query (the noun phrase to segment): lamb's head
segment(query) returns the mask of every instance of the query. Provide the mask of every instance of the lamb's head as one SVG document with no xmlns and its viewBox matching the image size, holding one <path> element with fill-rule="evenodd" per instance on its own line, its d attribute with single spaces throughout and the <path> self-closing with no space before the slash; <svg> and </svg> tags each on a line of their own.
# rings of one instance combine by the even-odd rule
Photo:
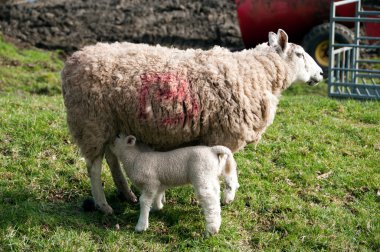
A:
<svg viewBox="0 0 380 252">
<path fill-rule="evenodd" d="M 323 71 L 313 59 L 301 46 L 288 42 L 288 35 L 280 28 L 277 33 L 271 32 L 269 34 L 269 46 L 273 48 L 288 64 L 290 68 L 293 72 L 293 79 L 290 84 L 297 81 L 301 81 L 307 83 L 312 86 L 315 85 L 323 79 Z"/>
<path fill-rule="evenodd" d="M 110 148 L 113 153 L 120 157 L 127 149 L 135 148 L 136 140 L 136 138 L 135 137 L 131 135 L 127 136 L 123 135 L 117 136 L 113 144 L 110 145 Z"/>
</svg>

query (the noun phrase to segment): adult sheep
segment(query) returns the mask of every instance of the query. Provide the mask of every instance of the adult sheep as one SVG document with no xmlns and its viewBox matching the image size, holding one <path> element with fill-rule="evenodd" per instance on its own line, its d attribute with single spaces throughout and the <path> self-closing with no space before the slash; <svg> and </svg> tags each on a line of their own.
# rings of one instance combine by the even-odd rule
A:
<svg viewBox="0 0 380 252">
<path fill-rule="evenodd" d="M 101 183 L 101 167 L 104 154 L 116 185 L 127 198 L 136 201 L 136 197 L 130 189 L 122 173 L 119 162 L 109 149 L 108 145 L 113 142 L 117 134 L 134 135 L 143 142 L 157 149 L 172 149 L 180 146 L 200 144 L 211 146 L 222 145 L 229 147 L 234 153 L 249 143 L 257 143 L 265 130 L 273 121 L 280 94 L 295 81 L 302 81 L 314 85 L 322 80 L 322 70 L 300 46 L 288 42 L 288 35 L 281 28 L 277 34 L 269 32 L 269 43 L 260 44 L 256 48 L 239 52 L 231 52 L 218 46 L 208 51 L 190 49 L 186 50 L 128 43 L 99 43 L 93 46 L 88 46 L 75 53 L 68 59 L 62 72 L 62 87 L 64 100 L 67 111 L 67 122 L 73 138 L 86 160 L 92 187 L 92 193 L 97 207 L 104 213 L 112 213 L 112 209 L 107 203 Z"/>
</svg>

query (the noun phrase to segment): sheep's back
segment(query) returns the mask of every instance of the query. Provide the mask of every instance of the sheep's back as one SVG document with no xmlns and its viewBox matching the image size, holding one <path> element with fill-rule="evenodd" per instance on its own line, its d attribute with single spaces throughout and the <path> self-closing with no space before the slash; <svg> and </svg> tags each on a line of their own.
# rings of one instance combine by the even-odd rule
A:
<svg viewBox="0 0 380 252">
<path fill-rule="evenodd" d="M 75 53 L 68 59 L 62 72 L 62 82 L 63 94 L 67 111 L 67 118 L 70 130 L 76 140 L 80 141 L 86 137 L 86 131 L 94 132 L 93 135 L 106 141 L 118 133 L 134 134 L 139 139 L 148 144 L 158 147 L 170 148 L 198 140 L 200 131 L 199 124 L 201 105 L 195 88 L 188 75 L 199 70 L 193 59 L 201 50 L 181 50 L 126 43 L 100 44 L 87 47 Z"/>
<path fill-rule="evenodd" d="M 257 83 L 251 87 L 250 82 L 255 81 L 252 76 L 243 74 L 252 72 L 249 65 L 253 62 L 240 62 L 231 52 L 217 47 L 208 51 L 190 49 L 185 51 L 171 48 L 126 43 L 100 44 L 89 46 L 73 54 L 68 60 L 62 73 L 62 82 L 63 94 L 67 111 L 67 118 L 70 130 L 77 142 L 83 142 L 87 139 L 95 145 L 101 142 L 105 143 L 121 132 L 134 135 L 143 142 L 161 149 L 169 149 L 196 142 L 212 145 L 225 145 L 235 151 L 245 145 L 247 134 L 253 139 L 256 130 L 260 128 L 265 114 L 262 110 L 262 88 Z M 254 68 L 258 76 L 264 75 L 262 66 L 256 61 Z M 259 79 L 265 82 L 265 76 Z"/>
</svg>

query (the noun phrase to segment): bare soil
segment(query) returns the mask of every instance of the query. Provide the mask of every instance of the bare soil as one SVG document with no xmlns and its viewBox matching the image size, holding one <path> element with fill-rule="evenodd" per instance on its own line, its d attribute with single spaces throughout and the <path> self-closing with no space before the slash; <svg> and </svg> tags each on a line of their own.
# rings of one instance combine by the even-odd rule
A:
<svg viewBox="0 0 380 252">
<path fill-rule="evenodd" d="M 86 45 L 95 43 L 99 41 L 107 42 L 122 41 L 138 42 L 142 43 L 170 45 L 181 48 L 209 48 L 215 45 L 219 45 L 234 50 L 243 49 L 234 1 L 230 0 L 193 1 L 181 0 L 155 0 L 151 1 L 145 0 L 141 1 L 133 0 L 40 0 L 0 0 L 0 30 L 5 36 L 22 43 L 46 49 L 61 49 L 68 54 Z"/>
</svg>

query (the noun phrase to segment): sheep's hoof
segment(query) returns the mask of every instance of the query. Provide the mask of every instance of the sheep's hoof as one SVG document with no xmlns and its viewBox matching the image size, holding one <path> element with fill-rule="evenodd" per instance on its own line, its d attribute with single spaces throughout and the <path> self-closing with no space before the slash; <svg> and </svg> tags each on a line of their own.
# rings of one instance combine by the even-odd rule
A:
<svg viewBox="0 0 380 252">
<path fill-rule="evenodd" d="M 124 193 L 121 191 L 118 192 L 118 197 L 123 200 L 126 200 L 132 203 L 138 203 L 138 197 L 134 196 L 136 195 L 131 191 L 127 193 Z"/>
<path fill-rule="evenodd" d="M 96 205 L 98 210 L 99 210 L 105 214 L 111 215 L 112 213 L 113 215 L 113 211 L 112 207 L 111 207 L 107 204 L 104 204 L 100 205 Z"/>
<path fill-rule="evenodd" d="M 128 199 L 133 203 L 138 203 L 138 199 L 132 191 L 131 191 L 129 195 L 128 194 Z"/>
</svg>

